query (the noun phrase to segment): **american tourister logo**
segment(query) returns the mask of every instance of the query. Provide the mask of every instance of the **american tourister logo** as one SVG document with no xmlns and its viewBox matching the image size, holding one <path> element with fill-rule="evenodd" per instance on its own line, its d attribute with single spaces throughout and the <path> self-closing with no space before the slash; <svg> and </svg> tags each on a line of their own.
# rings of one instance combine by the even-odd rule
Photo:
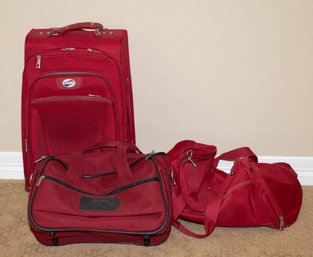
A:
<svg viewBox="0 0 313 257">
<path fill-rule="evenodd" d="M 62 83 L 63 86 L 67 88 L 69 88 L 74 87 L 76 83 L 74 79 L 64 79 Z"/>
</svg>

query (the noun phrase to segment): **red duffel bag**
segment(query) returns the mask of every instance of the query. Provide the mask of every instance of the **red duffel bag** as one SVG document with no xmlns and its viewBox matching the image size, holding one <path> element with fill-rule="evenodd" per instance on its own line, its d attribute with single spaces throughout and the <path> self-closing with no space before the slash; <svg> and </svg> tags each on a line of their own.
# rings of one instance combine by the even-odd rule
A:
<svg viewBox="0 0 313 257">
<path fill-rule="evenodd" d="M 171 192 L 168 161 L 164 153 L 156 153 L 144 154 L 134 145 L 124 142 L 105 142 L 100 146 L 94 147 L 82 153 L 74 153 L 63 156 L 49 156 L 37 163 L 32 182 L 32 187 L 29 197 L 28 210 L 29 224 L 32 231 L 39 242 L 45 245 L 62 245 L 76 243 L 96 242 L 138 244 L 147 246 L 161 244 L 168 238 L 171 228 Z"/>
<path fill-rule="evenodd" d="M 198 238 L 204 238 L 211 234 L 216 226 L 227 227 L 241 227 L 264 226 L 280 229 L 292 225 L 297 219 L 302 204 L 302 189 L 295 171 L 287 163 L 277 163 L 271 164 L 259 163 L 256 155 L 247 147 L 240 148 L 227 152 L 215 158 L 217 147 L 198 143 L 192 141 L 181 141 L 168 154 L 172 171 L 173 187 L 173 214 L 172 223 L 177 229 L 186 234 Z M 205 234 L 198 234 L 189 230 L 178 219 L 204 224 Z M 220 160 L 234 161 L 230 174 L 218 169 L 217 165 Z"/>
</svg>

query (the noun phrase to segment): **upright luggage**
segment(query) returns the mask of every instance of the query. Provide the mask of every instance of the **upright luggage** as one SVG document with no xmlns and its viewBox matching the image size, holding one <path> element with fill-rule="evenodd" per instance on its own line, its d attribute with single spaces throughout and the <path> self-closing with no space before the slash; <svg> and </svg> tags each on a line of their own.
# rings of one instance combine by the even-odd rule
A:
<svg viewBox="0 0 313 257">
<path fill-rule="evenodd" d="M 99 144 L 104 141 L 124 141 L 134 144 L 135 140 L 133 106 L 128 46 L 127 31 L 120 29 L 104 29 L 102 25 L 97 23 L 78 23 L 61 28 L 51 29 L 32 29 L 26 37 L 25 46 L 25 64 L 23 76 L 22 101 L 22 134 L 23 156 L 26 188 L 30 189 L 30 181 L 36 162 L 45 156 L 68 154 L 72 152 L 80 152 L 93 145 Z"/>
</svg>

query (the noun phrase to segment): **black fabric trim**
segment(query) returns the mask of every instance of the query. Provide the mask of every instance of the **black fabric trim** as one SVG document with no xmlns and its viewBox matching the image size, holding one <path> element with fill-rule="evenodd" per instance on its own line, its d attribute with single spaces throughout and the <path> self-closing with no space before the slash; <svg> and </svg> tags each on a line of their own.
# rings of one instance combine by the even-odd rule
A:
<svg viewBox="0 0 313 257">
<path fill-rule="evenodd" d="M 110 192 L 103 194 L 96 194 L 82 190 L 73 186 L 72 185 L 58 179 L 50 176 L 46 176 L 45 179 L 52 181 L 70 189 L 80 193 L 89 195 L 98 196 L 107 196 L 116 194 L 124 191 L 133 187 L 138 186 L 145 183 L 156 181 L 160 181 L 159 177 L 154 177 L 148 178 L 138 181 L 125 185 Z"/>
</svg>

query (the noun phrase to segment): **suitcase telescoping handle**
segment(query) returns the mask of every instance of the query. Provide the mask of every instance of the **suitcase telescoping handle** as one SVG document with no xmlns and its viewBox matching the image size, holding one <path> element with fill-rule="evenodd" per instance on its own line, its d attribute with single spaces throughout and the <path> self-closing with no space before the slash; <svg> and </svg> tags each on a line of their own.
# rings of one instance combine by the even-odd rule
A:
<svg viewBox="0 0 313 257">
<path fill-rule="evenodd" d="M 102 33 L 103 29 L 104 29 L 102 24 L 93 22 L 80 22 L 82 23 L 77 23 L 69 25 L 64 27 L 58 28 L 52 28 L 50 33 L 48 34 L 51 36 L 61 36 L 70 31 L 84 30 L 93 31 L 94 31 L 97 36 L 100 36 Z"/>
</svg>

